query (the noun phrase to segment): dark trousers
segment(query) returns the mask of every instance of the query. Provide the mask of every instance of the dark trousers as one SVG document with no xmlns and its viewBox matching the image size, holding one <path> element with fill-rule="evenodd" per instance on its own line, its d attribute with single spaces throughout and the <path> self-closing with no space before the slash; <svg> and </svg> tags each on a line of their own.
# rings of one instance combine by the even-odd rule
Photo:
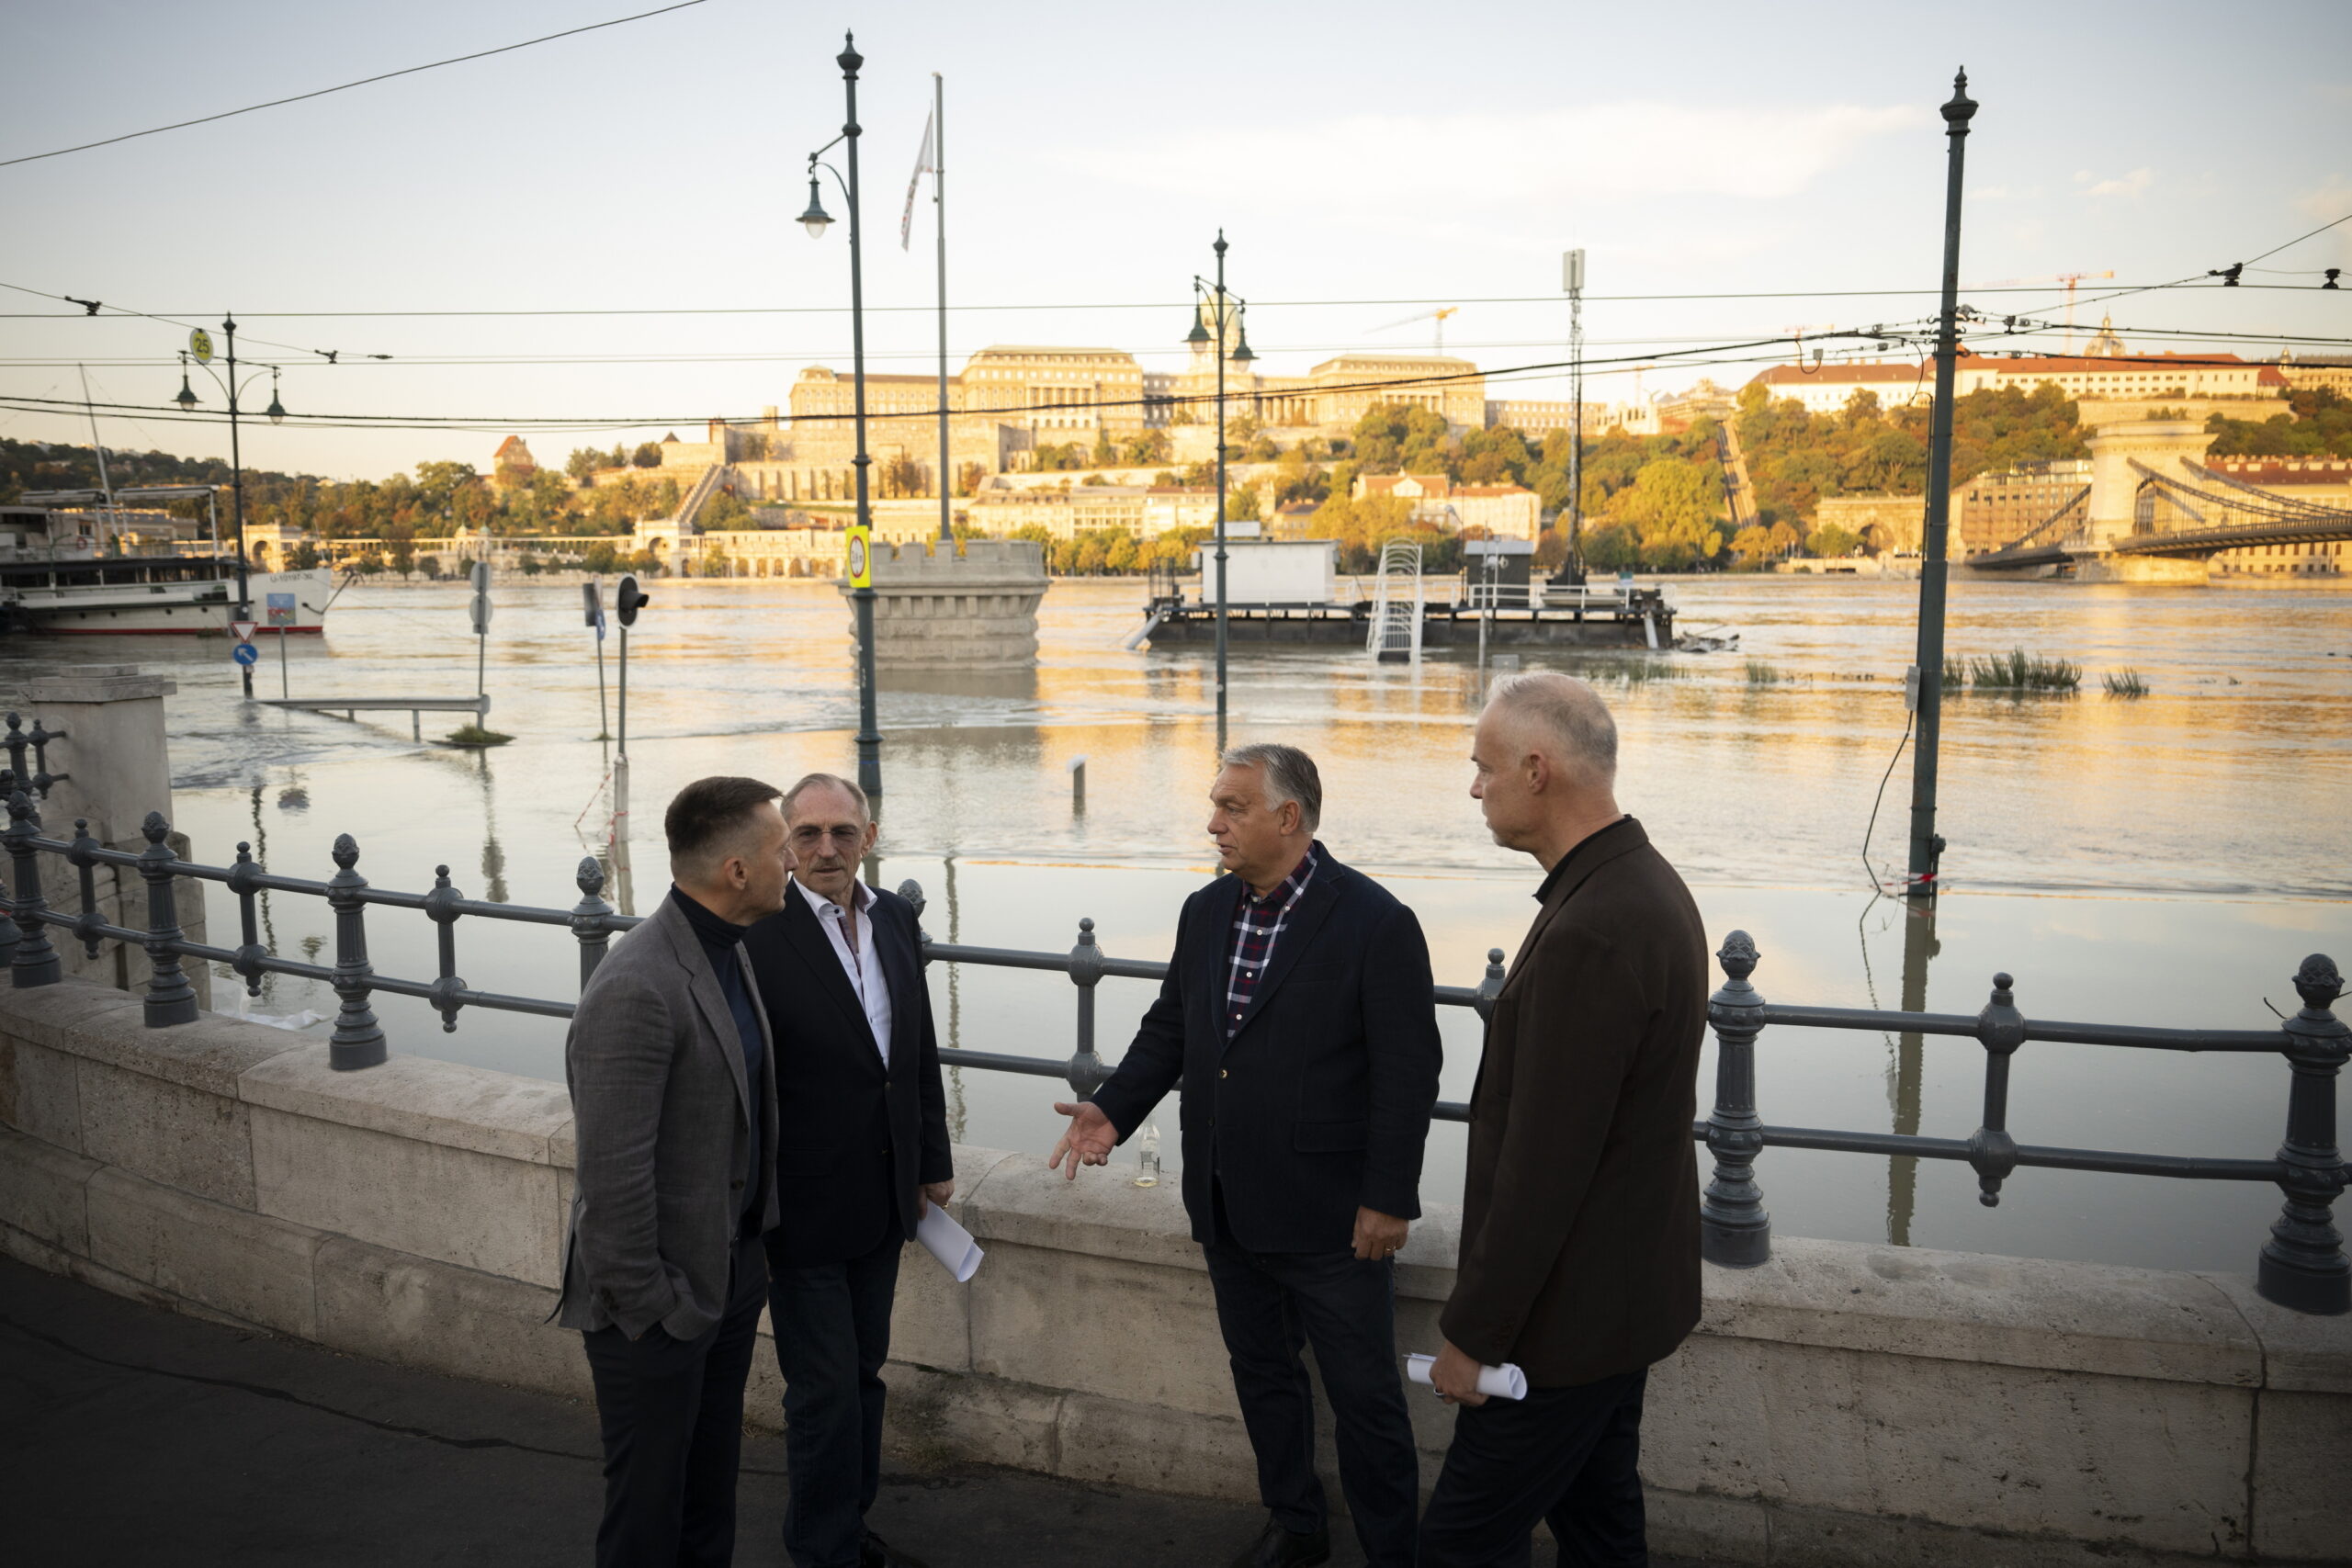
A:
<svg viewBox="0 0 2352 1568">
<path fill-rule="evenodd" d="M 727 1311 L 718 1324 L 692 1340 L 676 1339 L 657 1325 L 634 1342 L 616 1326 L 582 1334 L 600 1421 L 605 1485 L 605 1509 L 596 1537 L 595 1563 L 602 1568 L 726 1568 L 732 1557 L 743 1400 L 766 1283 L 766 1262 L 759 1242 L 748 1239 L 735 1247 Z"/>
<path fill-rule="evenodd" d="M 783 1524 L 784 1545 L 796 1568 L 854 1568 L 861 1559 L 865 1514 L 878 1494 L 886 1386 L 879 1373 L 888 1353 L 890 1318 L 904 1237 L 894 1215 L 880 1244 L 862 1256 L 840 1261 L 775 1267 L 769 1291 L 778 1364 L 786 1383 L 784 1402 L 790 1492 Z"/>
<path fill-rule="evenodd" d="M 1644 1568 L 1647 1562 L 1643 1492 L 1638 1472 L 1639 1427 L 1647 1369 L 1574 1386 L 1532 1390 L 1524 1402 L 1491 1399 L 1483 1406 L 1460 1408 L 1451 1446 L 1420 1527 L 1421 1568 L 1525 1568 L 1531 1560 L 1531 1534 L 1538 1518 L 1548 1522 L 1558 1543 L 1561 1568 Z"/>
<path fill-rule="evenodd" d="M 1348 1251 L 1306 1254 L 1254 1253 L 1232 1241 L 1218 1201 L 1216 1235 L 1204 1250 L 1238 1398 L 1256 1458 L 1261 1498 L 1278 1523 L 1294 1531 L 1323 1530 L 1329 1522 L 1324 1490 L 1315 1470 L 1314 1406 L 1301 1348 L 1311 1343 L 1333 1415 L 1340 1483 L 1368 1564 L 1411 1565 L 1419 1469 L 1395 1346 L 1393 1265 L 1386 1261 L 1359 1261 Z"/>
</svg>

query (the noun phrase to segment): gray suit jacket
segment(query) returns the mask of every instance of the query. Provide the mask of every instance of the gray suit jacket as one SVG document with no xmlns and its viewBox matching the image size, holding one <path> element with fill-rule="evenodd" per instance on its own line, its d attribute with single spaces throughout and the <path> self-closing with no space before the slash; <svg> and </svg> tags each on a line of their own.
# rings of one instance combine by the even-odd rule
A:
<svg viewBox="0 0 2352 1568">
<path fill-rule="evenodd" d="M 563 1326 L 593 1331 L 617 1325 L 633 1338 L 658 1324 L 675 1338 L 694 1338 L 723 1316 L 745 1181 L 757 1181 L 762 1231 L 778 1224 L 774 1168 L 778 1126 L 773 1035 L 755 985 L 752 994 L 766 1043 L 760 1083 L 749 1085 L 735 1022 L 699 940 L 682 911 L 666 896 L 646 921 L 616 943 L 582 992 L 566 1043 L 567 1082 L 575 1113 L 576 1175 L 557 1318 Z M 751 1170 L 749 1128 L 757 1114 L 767 1157 Z"/>
</svg>

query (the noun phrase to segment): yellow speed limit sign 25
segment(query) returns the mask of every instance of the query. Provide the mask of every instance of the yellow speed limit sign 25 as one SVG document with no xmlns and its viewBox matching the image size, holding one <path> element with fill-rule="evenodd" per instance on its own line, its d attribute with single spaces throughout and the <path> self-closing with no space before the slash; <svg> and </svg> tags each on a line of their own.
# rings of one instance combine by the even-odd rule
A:
<svg viewBox="0 0 2352 1568">
<path fill-rule="evenodd" d="M 872 584 L 870 545 L 870 528 L 865 525 L 854 525 L 847 530 L 846 551 L 846 573 L 853 588 L 869 588 Z"/>
<path fill-rule="evenodd" d="M 202 328 L 191 330 L 189 341 L 189 354 L 199 364 L 209 364 L 213 356 L 213 344 L 209 333 Z"/>
</svg>

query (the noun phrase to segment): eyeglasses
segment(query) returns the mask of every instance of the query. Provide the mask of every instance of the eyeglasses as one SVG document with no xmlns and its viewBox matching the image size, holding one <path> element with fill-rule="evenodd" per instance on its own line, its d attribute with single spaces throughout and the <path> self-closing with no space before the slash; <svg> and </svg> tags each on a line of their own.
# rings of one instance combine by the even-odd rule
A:
<svg viewBox="0 0 2352 1568">
<path fill-rule="evenodd" d="M 792 835 L 793 842 L 810 846 L 827 838 L 839 844 L 854 846 L 863 838 L 865 830 L 862 827 L 845 825 L 826 829 L 811 825 L 794 829 Z"/>
</svg>

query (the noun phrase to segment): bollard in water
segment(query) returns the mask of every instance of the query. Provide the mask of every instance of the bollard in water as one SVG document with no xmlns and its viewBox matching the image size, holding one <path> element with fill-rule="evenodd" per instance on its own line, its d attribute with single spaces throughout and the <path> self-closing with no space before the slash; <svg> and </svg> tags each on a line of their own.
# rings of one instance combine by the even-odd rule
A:
<svg viewBox="0 0 2352 1568">
<path fill-rule="evenodd" d="M 1769 1260 L 1770 1226 L 1754 1175 L 1754 1162 L 1763 1145 L 1754 1101 L 1754 1046 L 1760 1031 L 1764 999 L 1747 981 L 1759 958 L 1751 937 L 1741 930 L 1728 935 L 1717 956 L 1727 981 L 1709 1000 L 1708 1012 L 1718 1040 L 1717 1098 L 1708 1119 L 1706 1142 L 1716 1164 L 1702 1201 L 1702 1256 L 1705 1260 L 1729 1267 L 1755 1267 Z"/>
<path fill-rule="evenodd" d="M 1078 987 L 1077 1049 L 1068 1066 L 1067 1078 L 1077 1100 L 1088 1101 L 1110 1075 L 1095 1048 L 1095 988 L 1102 974 L 1102 956 L 1094 936 L 1094 923 L 1091 918 L 1081 918 L 1078 942 L 1069 953 L 1067 969 L 1074 985 Z"/>
<path fill-rule="evenodd" d="M 580 983 L 583 991 L 608 950 L 610 936 L 608 919 L 614 913 L 612 906 L 600 896 L 605 881 L 603 870 L 594 856 L 585 856 L 581 862 L 574 879 L 583 897 L 570 913 L 571 929 L 581 946 Z"/>
<path fill-rule="evenodd" d="M 184 938 L 176 919 L 174 879 L 177 858 L 168 844 L 169 824 L 158 812 L 149 812 L 141 825 L 148 845 L 139 857 L 139 870 L 148 887 L 149 916 L 146 946 L 151 966 L 151 981 L 144 1003 L 144 1023 L 151 1029 L 194 1022 L 199 1015 L 195 988 L 182 968 L 177 947 Z"/>
<path fill-rule="evenodd" d="M 7 807 L 10 822 L 3 834 L 14 866 L 16 896 L 11 910 L 21 930 L 11 961 L 12 982 L 17 987 L 27 988 L 58 983 L 62 976 L 62 961 L 46 933 L 47 907 L 41 894 L 36 850 L 31 841 L 39 834 L 39 818 L 28 794 L 20 787 L 10 792 Z"/>
<path fill-rule="evenodd" d="M 1068 765 L 1071 780 L 1071 807 L 1074 815 L 1083 815 L 1085 808 L 1086 776 L 1087 759 L 1082 755 L 1072 760 Z"/>
<path fill-rule="evenodd" d="M 2335 1117 L 2336 1079 L 2352 1051 L 2352 1030 L 2330 1010 L 2345 989 L 2336 964 L 2325 954 L 2312 954 L 2303 961 L 2293 981 L 2304 1006 L 2283 1023 L 2284 1051 L 2293 1073 L 2286 1137 L 2278 1154 L 2286 1201 L 2258 1260 L 2256 1285 L 2262 1297 L 2290 1309 L 2310 1314 L 2341 1314 L 2352 1310 L 2352 1274 L 2331 1209 L 2346 1186 L 2347 1171 L 2337 1145 Z"/>
<path fill-rule="evenodd" d="M 330 1066 L 336 1070 L 357 1070 L 381 1064 L 387 1057 L 386 1037 L 369 1004 L 373 977 L 366 943 L 363 895 L 368 884 L 355 871 L 359 850 L 351 834 L 339 835 L 331 852 L 339 871 L 326 885 L 329 902 L 335 913 L 336 953 L 333 982 L 341 1002 L 330 1044 Z"/>
<path fill-rule="evenodd" d="M 1978 1016 L 1976 1036 L 1987 1054 L 1983 1121 L 1968 1141 L 1969 1161 L 1978 1174 L 1982 1206 L 1997 1206 L 2002 1184 L 2017 1167 L 2017 1145 L 2005 1125 L 2011 1058 L 2024 1041 L 2026 1025 L 2020 1011 L 2014 1007 L 2012 976 L 1997 972 L 1989 1001 Z"/>
</svg>

